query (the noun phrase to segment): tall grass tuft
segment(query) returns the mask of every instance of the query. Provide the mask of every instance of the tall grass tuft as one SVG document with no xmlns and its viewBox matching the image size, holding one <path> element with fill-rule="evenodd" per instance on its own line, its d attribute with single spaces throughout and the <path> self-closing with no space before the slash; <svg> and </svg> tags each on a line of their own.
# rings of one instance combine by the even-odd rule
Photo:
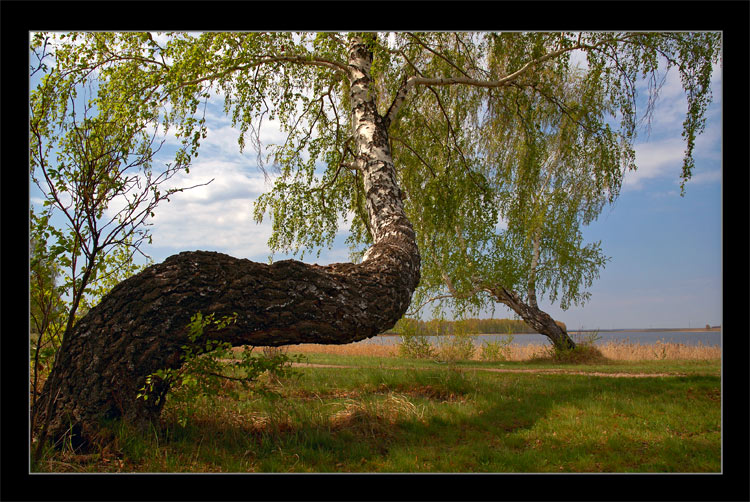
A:
<svg viewBox="0 0 750 502">
<path fill-rule="evenodd" d="M 427 335 L 419 331 L 414 323 L 407 323 L 402 328 L 400 336 L 401 341 L 398 347 L 399 354 L 403 357 L 413 359 L 427 359 L 434 358 L 437 352 L 428 340 Z"/>
<path fill-rule="evenodd" d="M 438 360 L 450 362 L 460 361 L 464 361 L 473 359 L 476 351 L 474 337 L 464 332 L 458 332 L 453 335 L 442 337 L 439 342 L 436 357 Z"/>
<path fill-rule="evenodd" d="M 509 360 L 512 348 L 512 343 L 515 337 L 511 334 L 508 334 L 505 338 L 492 341 L 484 341 L 481 347 L 479 356 L 481 360 L 493 362 Z"/>
</svg>

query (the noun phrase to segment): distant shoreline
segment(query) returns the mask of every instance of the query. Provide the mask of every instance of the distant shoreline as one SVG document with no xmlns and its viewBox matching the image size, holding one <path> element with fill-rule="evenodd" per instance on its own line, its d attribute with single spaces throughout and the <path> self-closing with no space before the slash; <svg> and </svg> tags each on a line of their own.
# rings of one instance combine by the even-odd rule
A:
<svg viewBox="0 0 750 502">
<path fill-rule="evenodd" d="M 646 328 L 632 329 L 628 328 L 610 329 L 572 330 L 568 332 L 570 333 L 606 332 L 718 332 L 722 329 L 714 327 L 708 329 L 704 328 Z"/>
</svg>

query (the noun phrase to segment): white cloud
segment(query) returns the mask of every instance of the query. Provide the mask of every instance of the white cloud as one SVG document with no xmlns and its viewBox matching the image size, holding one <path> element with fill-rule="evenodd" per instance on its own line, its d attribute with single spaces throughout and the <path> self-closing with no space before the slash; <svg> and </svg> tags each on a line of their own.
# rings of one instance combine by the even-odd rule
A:
<svg viewBox="0 0 750 502">
<path fill-rule="evenodd" d="M 192 186 L 210 182 L 209 185 L 188 190 L 180 194 L 180 198 L 194 202 L 214 200 L 228 200 L 254 198 L 271 187 L 271 181 L 266 182 L 261 172 L 251 165 L 244 165 L 240 162 L 212 159 L 196 161 L 192 166 L 189 174 L 182 172 L 178 173 L 169 183 L 174 187 Z"/>
<path fill-rule="evenodd" d="M 662 85 L 658 90 L 658 94 L 654 108 L 650 117 L 646 116 L 648 99 L 655 90 L 649 90 L 651 77 L 641 78 L 636 82 L 637 102 L 637 117 L 642 128 L 639 132 L 650 138 L 652 134 L 658 139 L 666 133 L 670 133 L 674 130 L 679 131 L 687 110 L 687 104 L 678 71 L 674 68 L 666 71 L 666 63 L 662 62 L 656 76 L 656 86 Z"/>
<path fill-rule="evenodd" d="M 638 170 L 626 172 L 623 178 L 623 189 L 641 189 L 645 180 L 657 178 L 669 175 L 679 176 L 684 155 L 684 142 L 679 138 L 671 138 L 660 141 L 646 142 L 635 145 L 636 165 Z"/>
<path fill-rule="evenodd" d="M 223 158 L 241 158 L 238 141 L 240 131 L 228 125 L 216 127 L 208 127 L 206 138 L 202 140 L 199 152 L 199 156 L 207 157 L 209 156 Z"/>
<path fill-rule="evenodd" d="M 201 141 L 200 156 L 218 155 L 224 158 L 231 157 L 241 159 L 241 155 L 238 141 L 240 134 L 240 129 L 231 126 L 231 118 L 223 110 L 223 98 L 213 97 L 209 100 L 205 114 L 207 125 L 207 137 Z M 261 145 L 261 154 L 265 157 L 268 153 L 266 149 L 270 144 L 281 145 L 286 140 L 287 134 L 281 131 L 281 126 L 279 120 L 270 120 L 266 117 L 260 123 L 257 117 L 253 119 L 253 127 L 260 128 L 259 138 Z M 245 134 L 245 148 L 243 152 L 246 160 L 252 159 L 253 164 L 257 161 L 257 153 L 252 141 L 252 131 L 248 130 Z"/>
<path fill-rule="evenodd" d="M 250 162 L 229 161 L 214 156 L 206 160 L 197 160 L 192 166 L 189 174 L 182 172 L 174 176 L 168 184 L 173 187 L 193 186 L 211 181 L 208 185 L 196 187 L 170 197 L 170 202 L 161 204 L 157 209 L 153 220 L 153 246 L 170 248 L 175 250 L 202 249 L 221 251 L 240 257 L 252 257 L 269 252 L 266 244 L 271 231 L 268 222 L 257 226 L 252 217 L 253 204 L 259 195 L 270 188 L 271 181 L 266 181 L 262 173 Z"/>
<path fill-rule="evenodd" d="M 578 67 L 583 70 L 589 69 L 586 52 L 579 50 L 575 50 L 570 52 L 570 59 L 571 67 Z"/>
<path fill-rule="evenodd" d="M 719 169 L 715 169 L 715 170 L 700 172 L 693 174 L 689 182 L 691 184 L 702 184 L 707 183 L 722 182 L 722 171 Z"/>
<path fill-rule="evenodd" d="M 271 176 L 267 179 L 257 167 L 255 154 L 239 154 L 236 143 L 237 131 L 227 126 L 215 129 L 206 139 L 201 150 L 202 154 L 191 166 L 189 175 L 181 171 L 168 182 L 168 187 L 186 187 L 212 182 L 171 196 L 169 203 L 161 203 L 150 221 L 153 238 L 152 250 L 144 250 L 149 254 L 160 255 L 153 257 L 158 261 L 171 254 L 182 251 L 199 249 L 223 252 L 236 257 L 264 261 L 270 253 L 267 243 L 272 231 L 270 219 L 266 218 L 260 225 L 253 220 L 253 205 L 259 195 L 271 189 L 275 177 Z M 349 261 L 348 250 L 345 245 L 337 245 L 331 250 L 323 249 L 319 259 L 313 254 L 304 255 L 322 264 L 340 261 Z M 350 218 L 339 218 L 340 235 L 345 237 L 350 225 Z M 275 259 L 282 259 L 288 256 L 276 255 Z"/>
<path fill-rule="evenodd" d="M 637 171 L 624 173 L 623 189 L 643 189 L 647 180 L 665 177 L 671 177 L 675 184 L 681 184 L 682 165 L 687 145 L 681 134 L 687 108 L 687 102 L 677 69 L 672 68 L 667 74 L 655 108 L 649 137 L 635 145 Z M 695 160 L 695 167 L 690 183 L 709 183 L 721 180 L 721 68 L 716 67 L 712 76 L 712 85 L 713 101 L 706 112 L 707 124 L 703 133 L 697 136 L 693 156 Z M 646 94 L 645 80 L 639 88 L 639 92 Z"/>
<path fill-rule="evenodd" d="M 270 224 L 257 225 L 252 218 L 251 199 L 210 200 L 197 202 L 184 200 L 180 197 L 174 197 L 170 203 L 160 206 L 153 222 L 153 243 L 155 247 L 171 249 L 175 252 L 198 249 L 224 252 L 236 257 L 257 259 L 269 253 L 267 242 L 271 232 Z"/>
</svg>

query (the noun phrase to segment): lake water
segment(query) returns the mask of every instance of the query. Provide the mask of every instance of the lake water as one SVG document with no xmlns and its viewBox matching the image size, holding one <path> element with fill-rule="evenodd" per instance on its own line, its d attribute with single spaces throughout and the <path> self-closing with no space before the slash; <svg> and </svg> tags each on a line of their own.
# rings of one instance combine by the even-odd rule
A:
<svg viewBox="0 0 750 502">
<path fill-rule="evenodd" d="M 635 331 L 615 331 L 611 332 L 599 332 L 596 344 L 605 344 L 609 342 L 621 342 L 645 345 L 655 344 L 659 342 L 689 345 L 721 346 L 721 331 L 715 331 L 655 331 L 651 332 Z M 540 334 L 515 334 L 513 340 L 513 345 L 527 345 L 531 344 L 538 345 L 551 344 L 548 337 Z M 385 335 L 381 335 L 355 343 L 366 344 L 390 345 L 400 343 L 401 339 L 399 336 Z M 492 341 L 505 339 L 507 335 L 489 335 L 473 335 L 476 344 L 481 345 L 483 341 Z M 570 335 L 574 341 L 586 341 L 590 335 L 586 332 L 580 335 L 574 333 Z M 428 340 L 433 344 L 437 344 L 441 337 L 429 336 Z"/>
</svg>

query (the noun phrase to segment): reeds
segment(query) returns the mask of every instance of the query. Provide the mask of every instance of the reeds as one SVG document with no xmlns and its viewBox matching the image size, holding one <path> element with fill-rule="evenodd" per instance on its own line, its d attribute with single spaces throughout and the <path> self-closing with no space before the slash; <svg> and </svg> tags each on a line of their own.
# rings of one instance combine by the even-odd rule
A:
<svg viewBox="0 0 750 502">
<path fill-rule="evenodd" d="M 698 344 L 694 345 L 675 343 L 658 342 L 654 344 L 646 344 L 634 343 L 626 340 L 617 342 L 613 341 L 595 344 L 603 356 L 609 359 L 626 361 L 675 359 L 682 360 L 708 360 L 721 358 L 721 350 L 720 346 Z M 372 343 L 358 343 L 343 345 L 329 345 L 309 344 L 290 346 L 291 351 L 301 353 L 316 353 L 381 357 L 399 357 L 398 343 L 387 345 Z M 533 344 L 526 345 L 510 344 L 506 352 L 506 359 L 510 361 L 523 361 L 546 356 L 549 351 L 549 345 Z M 481 350 L 476 350 L 472 359 L 479 360 L 481 356 Z"/>
<path fill-rule="evenodd" d="M 297 353 L 310 353 L 344 355 L 384 357 L 396 357 L 399 355 L 398 344 L 389 345 L 371 344 L 358 344 L 337 345 L 311 344 L 305 344 L 289 346 L 289 351 Z"/>
<path fill-rule="evenodd" d="M 661 360 L 665 359 L 700 360 L 721 359 L 721 347 L 714 345 L 704 345 L 700 343 L 696 345 L 691 345 L 679 343 L 668 343 L 659 341 L 654 344 L 643 344 L 633 343 L 626 340 L 621 342 L 608 342 L 597 346 L 606 358 L 631 361 L 640 360 Z"/>
</svg>

